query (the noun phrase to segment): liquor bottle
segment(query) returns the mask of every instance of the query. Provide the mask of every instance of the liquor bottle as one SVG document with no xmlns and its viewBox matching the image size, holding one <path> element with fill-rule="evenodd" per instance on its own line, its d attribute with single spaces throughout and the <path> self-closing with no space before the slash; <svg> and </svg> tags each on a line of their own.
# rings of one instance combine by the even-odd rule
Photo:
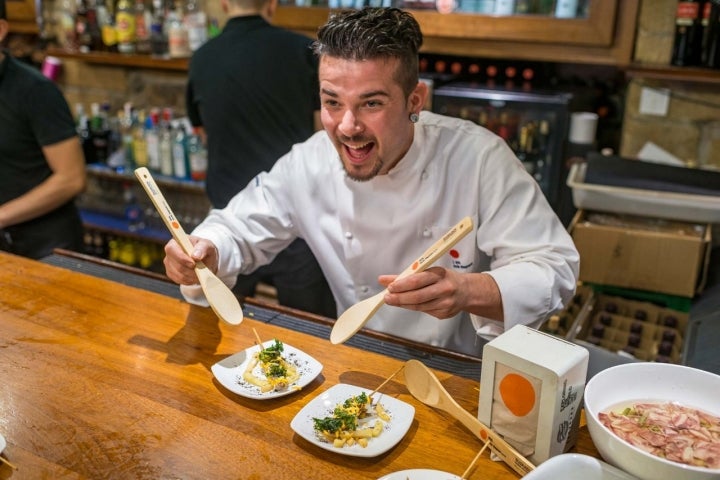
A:
<svg viewBox="0 0 720 480">
<path fill-rule="evenodd" d="M 139 167 L 148 167 L 148 146 L 145 134 L 145 123 L 146 121 L 145 112 L 141 110 L 138 114 L 138 119 L 132 128 L 133 146 L 133 154 L 136 166 Z"/>
<path fill-rule="evenodd" d="M 515 0 L 496 0 L 494 7 L 494 15 L 512 15 L 515 11 Z"/>
<path fill-rule="evenodd" d="M 151 53 L 154 57 L 163 58 L 168 57 L 168 42 L 167 31 L 165 27 L 165 13 L 162 0 L 152 0 L 153 9 L 150 30 Z"/>
<path fill-rule="evenodd" d="M 168 42 L 168 53 L 171 58 L 185 58 L 190 56 L 191 52 L 189 44 L 189 37 L 187 28 L 183 21 L 181 9 L 176 7 L 169 12 L 166 19 Z"/>
<path fill-rule="evenodd" d="M 548 15 L 548 16 L 553 14 L 554 0 L 538 0 L 536 6 L 536 13 L 540 15 Z"/>
<path fill-rule="evenodd" d="M 144 131 L 145 140 L 146 140 L 148 160 L 148 168 L 154 172 L 159 173 L 161 168 L 159 152 L 159 136 L 158 132 L 159 112 L 157 109 L 152 109 L 145 122 Z"/>
<path fill-rule="evenodd" d="M 117 52 L 117 32 L 115 26 L 114 16 L 107 7 L 104 0 L 99 0 L 97 4 L 97 13 L 98 23 L 100 27 L 103 50 L 111 52 Z"/>
<path fill-rule="evenodd" d="M 555 17 L 560 18 L 576 18 L 578 9 L 578 0 L 558 0 L 556 4 L 555 11 Z"/>
<path fill-rule="evenodd" d="M 87 12 L 86 16 L 87 22 L 87 32 L 89 39 L 89 49 L 92 51 L 99 51 L 103 49 L 101 26 L 98 15 L 98 11 L 97 0 L 88 0 L 87 5 Z"/>
<path fill-rule="evenodd" d="M 149 10 L 146 7 L 145 0 L 135 0 L 134 6 L 135 26 L 135 49 L 138 54 L 151 54 L 151 31 L 152 17 Z"/>
<path fill-rule="evenodd" d="M 117 9 L 115 19 L 117 33 L 118 47 L 118 52 L 123 53 L 130 54 L 135 52 L 135 15 L 134 8 L 130 0 L 118 0 Z"/>
<path fill-rule="evenodd" d="M 196 181 L 205 181 L 208 161 L 207 156 L 207 152 L 200 137 L 195 131 L 187 137 L 188 153 L 191 178 Z"/>
<path fill-rule="evenodd" d="M 208 33 L 207 17 L 201 5 L 199 0 L 187 0 L 185 7 L 185 12 L 183 20 L 187 29 L 189 46 L 191 52 L 195 51 L 207 41 Z"/>
<path fill-rule="evenodd" d="M 692 1 L 682 1 L 678 2 L 676 14 L 674 43 L 671 64 L 678 66 L 689 66 L 698 65 L 700 60 L 701 26 L 701 4 L 700 0 L 694 0 Z"/>
<path fill-rule="evenodd" d="M 160 122 L 159 143 L 158 149 L 160 164 L 160 173 L 167 176 L 173 176 L 172 145 L 173 141 L 171 128 L 172 112 L 169 108 L 164 108 L 162 112 L 162 117 Z"/>
<path fill-rule="evenodd" d="M 514 13 L 518 15 L 524 15 L 534 13 L 533 9 L 534 9 L 533 0 L 517 0 L 516 2 L 515 9 Z"/>
<path fill-rule="evenodd" d="M 477 0 L 476 12 L 480 14 L 493 14 L 495 9 L 495 0 Z"/>
<path fill-rule="evenodd" d="M 72 0 L 62 0 L 59 5 L 59 7 L 56 11 L 56 22 L 58 27 L 57 34 L 59 45 L 64 49 L 70 51 L 76 51 L 78 48 L 76 33 L 75 17 L 76 13 L 76 7 Z"/>
<path fill-rule="evenodd" d="M 701 65 L 705 67 L 714 68 L 720 68 L 720 0 L 711 0 L 706 3 L 703 18 L 703 32 L 701 52 Z"/>
<path fill-rule="evenodd" d="M 172 152 L 173 162 L 173 172 L 175 177 L 186 180 L 190 178 L 188 153 L 187 152 L 187 136 L 183 124 L 178 124 L 173 133 L 173 148 Z"/>
<path fill-rule="evenodd" d="M 101 109 L 99 103 L 91 103 L 90 129 L 95 161 L 102 164 L 107 162 L 109 155 L 109 140 L 110 132 L 108 128 L 108 124 L 106 115 Z"/>
<path fill-rule="evenodd" d="M 77 41 L 79 51 L 85 53 L 89 52 L 91 49 L 91 39 L 89 33 L 89 28 L 87 15 L 88 13 L 87 5 L 85 0 L 78 0 L 75 18 L 75 37 Z"/>
</svg>

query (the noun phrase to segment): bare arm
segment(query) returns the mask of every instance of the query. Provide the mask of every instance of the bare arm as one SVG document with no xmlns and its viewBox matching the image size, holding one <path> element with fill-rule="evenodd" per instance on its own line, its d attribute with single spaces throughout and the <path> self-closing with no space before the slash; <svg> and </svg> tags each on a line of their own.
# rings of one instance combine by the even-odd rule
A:
<svg viewBox="0 0 720 480">
<path fill-rule="evenodd" d="M 42 183 L 19 197 L 0 205 L 0 228 L 17 224 L 43 215 L 61 206 L 83 191 L 86 185 L 85 161 L 78 137 L 72 137 L 66 140 L 44 147 L 43 153 L 53 173 Z"/>
<path fill-rule="evenodd" d="M 423 312 L 441 319 L 451 317 L 463 311 L 502 322 L 504 318 L 502 299 L 499 288 L 492 276 L 482 273 L 461 274 L 441 267 L 433 267 L 424 272 L 417 273 L 395 281 L 396 276 L 390 275 L 379 276 L 380 283 L 388 287 L 390 293 L 385 296 L 386 304 Z"/>
</svg>

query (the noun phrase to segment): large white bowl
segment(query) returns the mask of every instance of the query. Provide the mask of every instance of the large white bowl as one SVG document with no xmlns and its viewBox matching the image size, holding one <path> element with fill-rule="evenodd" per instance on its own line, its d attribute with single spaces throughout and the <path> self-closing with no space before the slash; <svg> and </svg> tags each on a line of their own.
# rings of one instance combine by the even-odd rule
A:
<svg viewBox="0 0 720 480">
<path fill-rule="evenodd" d="M 671 364 L 642 362 L 625 364 L 606 369 L 597 374 L 587 383 L 584 395 L 585 414 L 590 435 L 597 449 L 606 461 L 627 472 L 643 480 L 691 480 L 720 479 L 720 470 L 689 466 L 657 457 L 629 444 L 615 435 L 599 421 L 598 414 L 611 408 L 637 401 L 669 401 L 701 409 L 715 415 L 720 415 L 720 376 L 707 372 L 689 367 Z"/>
</svg>

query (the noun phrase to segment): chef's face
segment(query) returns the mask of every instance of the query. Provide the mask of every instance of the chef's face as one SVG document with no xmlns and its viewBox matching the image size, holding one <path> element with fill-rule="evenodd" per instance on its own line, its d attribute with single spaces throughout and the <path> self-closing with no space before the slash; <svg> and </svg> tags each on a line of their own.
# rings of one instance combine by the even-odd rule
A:
<svg viewBox="0 0 720 480">
<path fill-rule="evenodd" d="M 400 60 L 394 58 L 358 61 L 324 55 L 320 60 L 319 73 L 322 123 L 339 154 L 344 167 L 349 177 L 359 181 L 369 180 L 376 176 L 386 174 L 405 155 L 413 141 L 414 125 L 409 119 L 410 113 L 419 113 L 427 92 L 427 88 L 422 81 L 408 97 L 394 76 Z"/>
</svg>

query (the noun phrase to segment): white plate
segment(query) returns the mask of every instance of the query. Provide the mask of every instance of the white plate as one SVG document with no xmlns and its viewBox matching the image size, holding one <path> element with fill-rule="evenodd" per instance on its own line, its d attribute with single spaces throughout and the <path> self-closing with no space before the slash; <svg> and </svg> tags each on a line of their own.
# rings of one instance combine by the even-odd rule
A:
<svg viewBox="0 0 720 480">
<path fill-rule="evenodd" d="M 0 453 L 2 453 L 3 452 L 5 447 L 6 447 L 6 441 L 4 437 L 0 433 Z"/>
<path fill-rule="evenodd" d="M 555 456 L 545 461 L 530 473 L 523 477 L 523 480 L 553 480 L 567 478 L 581 478 L 584 480 L 637 480 L 637 478 L 596 458 L 586 455 L 569 453 Z"/>
<path fill-rule="evenodd" d="M 260 388 L 244 380 L 243 375 L 248 364 L 252 359 L 254 353 L 258 352 L 259 348 L 257 345 L 232 355 L 215 364 L 211 368 L 213 375 L 224 387 L 233 392 L 244 397 L 264 400 L 283 396 L 296 392 L 298 387 L 303 388 L 315 379 L 322 372 L 323 365 L 307 354 L 283 342 L 284 349 L 282 355 L 286 361 L 295 365 L 298 370 L 300 377 L 285 390 L 277 391 L 261 392 Z M 264 349 L 274 344 L 274 339 L 263 343 Z M 256 374 L 262 375 L 259 366 L 256 366 Z"/>
<path fill-rule="evenodd" d="M 319 436 L 314 427 L 313 418 L 323 418 L 331 415 L 336 406 L 352 396 L 356 396 L 363 392 L 367 394 L 371 393 L 371 389 L 345 384 L 337 384 L 316 397 L 303 407 L 294 418 L 291 423 L 291 428 L 300 436 L 319 447 L 340 454 L 361 457 L 374 457 L 387 451 L 399 443 L 411 426 L 415 411 L 414 407 L 393 397 L 377 393 L 373 397 L 374 402 L 380 402 L 392 419 L 385 423 L 383 432 L 378 436 L 369 440 L 367 447 L 363 447 L 357 444 L 347 447 L 337 448 Z M 370 424 L 374 424 L 375 416 L 369 416 Z"/>
<path fill-rule="evenodd" d="M 438 470 L 426 469 L 410 469 L 391 473 L 380 478 L 377 480 L 462 480 L 459 476 Z"/>
</svg>

